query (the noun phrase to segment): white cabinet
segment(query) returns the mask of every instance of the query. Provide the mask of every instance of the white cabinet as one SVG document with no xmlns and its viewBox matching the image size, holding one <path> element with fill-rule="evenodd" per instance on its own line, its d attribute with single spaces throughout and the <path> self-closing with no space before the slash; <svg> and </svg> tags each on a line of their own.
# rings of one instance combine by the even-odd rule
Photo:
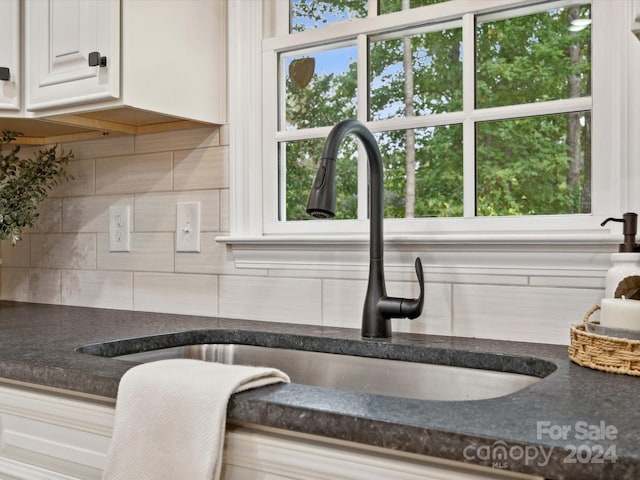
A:
<svg viewBox="0 0 640 480">
<path fill-rule="evenodd" d="M 142 109 L 197 121 L 221 124 L 226 122 L 227 91 L 226 87 L 227 43 L 227 0 L 221 0 L 125 0 L 122 4 L 122 104 Z"/>
<path fill-rule="evenodd" d="M 18 113 L 20 109 L 20 7 L 19 0 L 2 0 L 0 3 L 0 111 L 2 115 L 10 115 Z"/>
<path fill-rule="evenodd" d="M 429 457 L 398 452 L 320 437 L 293 433 L 281 430 L 228 426 L 225 438 L 222 472 L 223 480 L 293 480 L 349 478 L 355 480 L 422 480 L 446 478 L 450 480 L 510 479 L 541 479 L 535 477 Z M 41 391 L 9 385 L 0 385 L 0 478 L 15 480 L 99 480 L 102 474 L 113 428 L 115 410 L 113 402 L 74 398 L 64 394 Z"/>
<path fill-rule="evenodd" d="M 119 98 L 120 50 L 120 2 L 110 0 L 59 0 L 47 1 L 37 0 L 25 2 L 25 61 L 28 74 L 26 78 L 26 110 L 34 112 L 59 107 Z M 90 66 L 89 55 L 95 52 L 104 59 L 104 66 Z"/>
<path fill-rule="evenodd" d="M 11 81 L 0 81 L 0 128 L 23 132 L 27 137 L 50 136 L 39 143 L 66 141 L 60 135 L 75 135 L 72 140 L 80 140 L 79 133 L 99 135 L 103 132 L 137 134 L 226 123 L 227 1 L 221 0 L 0 0 L 0 67 L 11 64 Z M 37 139 L 21 137 L 22 143 L 38 143 Z M 24 43 L 20 43 L 20 28 L 24 29 Z M 20 61 L 25 62 L 20 80 Z M 51 128 L 54 121 L 59 128 Z"/>
<path fill-rule="evenodd" d="M 55 119 L 72 123 L 99 123 L 117 130 L 117 123 L 139 126 L 141 122 L 153 122 L 152 113 L 183 119 L 213 123 L 224 123 L 226 119 L 226 1 L 178 0 L 38 0 L 25 3 L 27 86 L 26 110 L 41 115 L 74 115 Z M 103 60 L 103 65 L 89 66 L 91 53 Z M 134 130 L 123 127 L 123 133 L 141 133 Z M 93 113 L 98 110 L 110 110 L 110 113 Z M 144 120 L 143 110 L 152 120 Z"/>
<path fill-rule="evenodd" d="M 357 480 L 489 480 L 516 480 L 542 480 L 542 477 L 528 475 L 413 454 L 409 454 L 332 439 L 276 430 L 253 429 L 249 427 L 228 427 L 225 439 L 225 449 L 222 476 L 223 480 L 252 480 L 258 478 L 266 480 L 334 480 L 338 478 Z"/>
<path fill-rule="evenodd" d="M 67 397 L 62 395 L 5 385 L 0 385 L 0 478 L 15 480 L 70 480 L 75 479 L 100 480 L 113 427 L 114 405 Z"/>
</svg>

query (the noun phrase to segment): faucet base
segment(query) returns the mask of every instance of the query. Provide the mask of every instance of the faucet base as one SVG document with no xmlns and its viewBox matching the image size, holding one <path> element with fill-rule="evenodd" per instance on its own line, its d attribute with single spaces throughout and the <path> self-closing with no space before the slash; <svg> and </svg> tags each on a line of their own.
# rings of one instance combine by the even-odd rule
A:
<svg viewBox="0 0 640 480">
<path fill-rule="evenodd" d="M 382 259 L 376 258 L 370 258 L 369 267 L 369 277 L 368 286 L 363 307 L 362 324 L 362 337 L 369 338 L 391 338 L 391 327 L 390 316 L 386 315 L 380 308 L 380 300 L 386 297 L 386 292 L 384 276 L 384 269 Z"/>
<path fill-rule="evenodd" d="M 391 323 L 390 319 L 375 320 L 372 322 L 367 322 L 363 319 L 362 331 L 361 335 L 364 338 L 390 339 L 392 335 L 391 328 Z"/>
</svg>

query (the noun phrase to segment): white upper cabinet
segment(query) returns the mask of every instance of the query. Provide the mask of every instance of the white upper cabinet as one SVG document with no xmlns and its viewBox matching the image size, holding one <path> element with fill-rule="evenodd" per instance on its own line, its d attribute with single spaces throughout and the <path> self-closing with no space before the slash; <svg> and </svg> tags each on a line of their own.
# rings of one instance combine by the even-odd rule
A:
<svg viewBox="0 0 640 480">
<path fill-rule="evenodd" d="M 155 112 L 163 113 L 193 120 L 220 124 L 226 122 L 227 0 L 123 0 L 122 5 L 122 103 Z"/>
<path fill-rule="evenodd" d="M 64 136 L 76 135 L 72 139 L 92 138 L 102 133 L 137 134 L 226 122 L 227 1 L 219 0 L 0 0 L 0 67 L 10 68 L 10 81 L 0 81 L 0 130 L 9 129 L 22 132 L 21 143 L 41 143 L 65 141 Z M 25 62 L 20 80 L 20 61 Z"/>
<path fill-rule="evenodd" d="M 110 0 L 37 0 L 25 2 L 25 61 L 28 72 L 26 90 L 26 110 L 35 112 L 60 107 L 119 98 L 120 48 L 120 2 Z M 99 57 L 96 66 L 90 60 L 95 56 Z M 104 65 L 100 66 L 100 57 Z"/>
<path fill-rule="evenodd" d="M 4 115 L 18 114 L 20 108 L 20 7 L 19 0 L 2 0 L 0 3 L 0 112 Z"/>
</svg>

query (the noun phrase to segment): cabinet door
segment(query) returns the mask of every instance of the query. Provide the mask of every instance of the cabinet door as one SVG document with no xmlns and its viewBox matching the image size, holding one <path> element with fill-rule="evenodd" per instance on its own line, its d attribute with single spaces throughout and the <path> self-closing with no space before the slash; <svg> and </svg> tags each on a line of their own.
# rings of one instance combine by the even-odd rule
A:
<svg viewBox="0 0 640 480">
<path fill-rule="evenodd" d="M 0 381 L 0 480 L 101 480 L 104 466 L 112 432 L 115 410 L 113 405 L 73 398 L 52 393 L 27 389 L 5 384 Z"/>
<path fill-rule="evenodd" d="M 252 480 L 258 478 L 262 480 L 333 480 L 343 478 L 355 480 L 439 480 L 443 479 L 454 480 L 543 480 L 542 477 L 510 472 L 508 471 L 419 455 L 403 454 L 375 447 L 364 447 L 354 443 L 335 441 L 327 437 L 299 436 L 285 432 L 268 432 L 245 427 L 228 426 L 225 439 L 224 462 L 221 475 L 223 480 Z"/>
<path fill-rule="evenodd" d="M 19 111 L 20 107 L 19 89 L 20 81 L 20 66 L 19 62 L 20 46 L 19 0 L 4 0 L 0 2 L 0 67 L 0 111 Z M 1 79 L 5 74 L 9 74 L 9 80 L 4 80 Z"/>
<path fill-rule="evenodd" d="M 110 100 L 119 97 L 120 47 L 120 0 L 36 0 L 25 2 L 25 15 L 26 109 L 32 111 Z M 91 52 L 99 52 L 100 57 L 106 57 L 106 66 L 89 66 L 89 58 Z"/>
</svg>

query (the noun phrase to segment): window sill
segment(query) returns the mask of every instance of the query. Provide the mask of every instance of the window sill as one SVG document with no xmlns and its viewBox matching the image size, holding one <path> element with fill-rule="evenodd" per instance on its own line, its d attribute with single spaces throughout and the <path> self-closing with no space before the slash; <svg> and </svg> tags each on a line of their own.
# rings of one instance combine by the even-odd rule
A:
<svg viewBox="0 0 640 480">
<path fill-rule="evenodd" d="M 414 256 L 421 256 L 426 272 L 454 273 L 458 274 L 523 275 L 602 277 L 610 265 L 610 254 L 616 251 L 622 236 L 600 233 L 558 234 L 513 233 L 507 234 L 385 235 L 385 271 L 412 273 Z M 231 246 L 237 268 L 276 269 L 318 271 L 366 271 L 368 264 L 369 235 L 276 235 L 270 236 L 220 236 L 215 241 Z"/>
</svg>

